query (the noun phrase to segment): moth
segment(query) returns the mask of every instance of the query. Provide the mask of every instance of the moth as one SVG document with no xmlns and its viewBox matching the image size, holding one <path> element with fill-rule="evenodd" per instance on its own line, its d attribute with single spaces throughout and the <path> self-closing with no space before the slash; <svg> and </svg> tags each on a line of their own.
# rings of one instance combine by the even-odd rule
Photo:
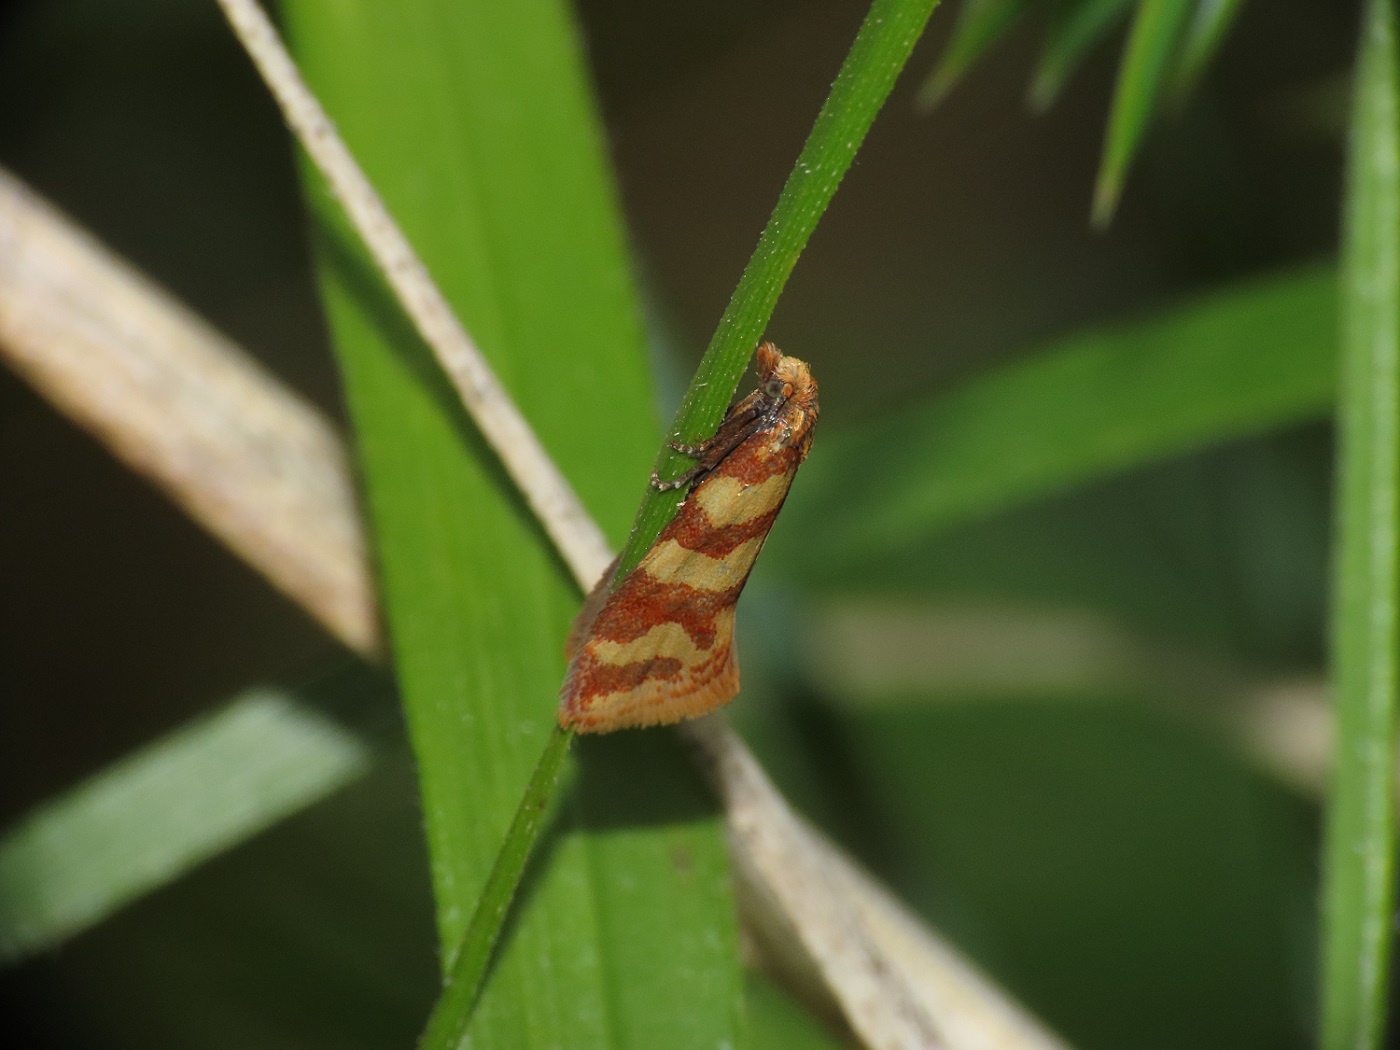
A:
<svg viewBox="0 0 1400 1050">
<path fill-rule="evenodd" d="M 818 389 L 807 364 L 764 342 L 757 350 L 758 388 L 732 407 L 712 438 L 694 446 L 671 445 L 696 463 L 675 480 L 662 482 L 654 472 L 650 483 L 659 489 L 687 489 L 687 494 L 677 513 L 639 563 L 610 591 L 612 571 L 606 572 L 576 619 L 567 648 L 569 664 L 558 711 L 559 725 L 585 733 L 604 733 L 626 728 L 672 723 L 704 715 L 731 701 L 740 688 L 733 640 L 735 605 L 797 472 L 809 451 L 818 414 Z"/>
</svg>

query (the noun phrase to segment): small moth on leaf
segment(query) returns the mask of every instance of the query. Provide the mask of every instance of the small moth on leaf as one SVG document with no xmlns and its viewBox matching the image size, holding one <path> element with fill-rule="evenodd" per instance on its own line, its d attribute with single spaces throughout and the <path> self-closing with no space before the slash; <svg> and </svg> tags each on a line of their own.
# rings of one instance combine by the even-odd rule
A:
<svg viewBox="0 0 1400 1050">
<path fill-rule="evenodd" d="M 808 453 L 819 411 L 817 385 L 805 363 L 764 342 L 757 350 L 759 388 L 732 407 L 713 437 L 695 446 L 671 446 L 697 462 L 674 481 L 663 482 L 653 473 L 652 484 L 660 489 L 690 489 L 676 514 L 638 564 L 610 591 L 611 570 L 591 592 L 571 631 L 567 649 L 569 664 L 558 712 L 559 725 L 585 733 L 604 733 L 626 728 L 672 723 L 704 715 L 729 702 L 739 691 L 739 672 L 733 648 L 734 607 L 798 469 Z"/>
</svg>

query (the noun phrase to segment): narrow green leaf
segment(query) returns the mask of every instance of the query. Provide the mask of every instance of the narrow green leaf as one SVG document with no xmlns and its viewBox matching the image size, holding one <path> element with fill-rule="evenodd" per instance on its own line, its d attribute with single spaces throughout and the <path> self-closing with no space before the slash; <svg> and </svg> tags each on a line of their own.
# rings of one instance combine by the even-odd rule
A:
<svg viewBox="0 0 1400 1050">
<path fill-rule="evenodd" d="M 782 990 L 761 975 L 750 975 L 746 987 L 752 1017 L 751 1044 L 757 1050 L 839 1050 L 850 1045 L 826 1029 Z"/>
<path fill-rule="evenodd" d="M 1177 99 L 1183 98 L 1193 89 L 1225 38 L 1243 6 L 1243 0 L 1198 0 L 1196 10 L 1186 30 L 1185 38 L 1172 77 L 1170 92 Z"/>
<path fill-rule="evenodd" d="M 1045 110 L 1057 99 L 1065 84 L 1087 54 L 1126 14 L 1133 0 L 1060 0 L 1050 24 L 1029 93 L 1029 104 L 1037 111 Z"/>
<path fill-rule="evenodd" d="M 918 101 L 921 106 L 931 107 L 939 102 L 984 52 L 1020 19 L 1031 0 L 963 0 L 952 37 L 942 53 L 938 63 L 919 91 Z"/>
<path fill-rule="evenodd" d="M 1400 585 L 1400 491 L 1400 206 L 1400 107 L 1397 103 L 1396 21 L 1392 0 L 1372 0 L 1367 4 L 1358 64 L 1345 206 L 1343 326 L 1344 363 L 1339 410 L 1339 540 L 1333 646 L 1334 703 L 1337 721 L 1333 785 L 1329 801 L 1324 861 L 1324 926 L 1322 981 L 1322 1048 L 1329 1050 L 1379 1047 L 1384 1040 L 1390 950 L 1394 935 L 1395 761 Z"/>
<path fill-rule="evenodd" d="M 557 800 L 556 787 L 573 733 L 555 728 L 522 797 L 497 858 L 481 894 L 461 948 L 445 963 L 446 985 L 431 1014 L 419 1045 L 421 1050 L 451 1050 L 464 1038 L 488 963 L 499 936 L 517 888 L 540 831 Z"/>
<path fill-rule="evenodd" d="M 669 432 L 670 441 L 692 444 L 714 433 L 797 260 L 840 183 L 926 25 L 937 0 L 874 0 L 846 57 L 757 245 L 721 318 Z M 647 488 L 619 563 L 619 574 L 634 566 L 675 512 L 675 495 Z M 675 478 L 690 461 L 663 445 L 655 467 L 662 478 Z"/>
<path fill-rule="evenodd" d="M 1121 65 L 1095 191 L 1092 215 L 1095 226 L 1104 227 L 1110 222 L 1117 206 L 1125 178 L 1155 112 L 1169 72 L 1175 60 L 1195 0 L 1140 0 Z"/>
<path fill-rule="evenodd" d="M 0 960 L 11 961 L 56 945 L 229 848 L 337 790 L 366 771 L 371 758 L 371 743 L 308 705 L 302 693 L 271 687 L 249 690 L 218 711 L 137 750 L 90 779 L 45 804 L 0 838 Z"/>
<path fill-rule="evenodd" d="M 538 433 L 614 541 L 619 541 L 656 440 L 636 304 L 597 123 L 567 11 L 558 0 L 402 2 L 291 0 L 283 6 L 303 67 L 370 177 Z M 319 196 L 324 289 L 360 452 L 398 676 L 418 765 L 444 964 L 460 943 L 524 788 L 552 730 L 567 627 L 580 599 L 566 571 L 335 215 Z M 742 986 L 720 821 L 698 779 L 667 735 L 638 734 L 605 749 L 578 746 L 565 774 L 579 777 L 533 864 L 475 1012 L 468 1039 L 489 1047 L 714 1047 L 737 1042 Z"/>
<path fill-rule="evenodd" d="M 854 559 L 869 560 L 932 531 L 1184 450 L 1326 413 L 1335 390 L 1336 288 L 1331 268 L 1316 268 L 1217 293 L 1142 322 L 1075 335 L 925 402 L 880 418 L 857 430 L 824 433 L 786 507 L 784 536 L 803 536 L 801 544 L 775 544 L 772 557 L 807 579 L 837 570 Z"/>
</svg>

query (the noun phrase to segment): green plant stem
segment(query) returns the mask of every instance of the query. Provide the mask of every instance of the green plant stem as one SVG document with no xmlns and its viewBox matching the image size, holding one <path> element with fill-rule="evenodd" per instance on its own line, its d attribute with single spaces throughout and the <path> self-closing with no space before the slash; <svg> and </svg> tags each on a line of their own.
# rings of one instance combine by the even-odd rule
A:
<svg viewBox="0 0 1400 1050">
<path fill-rule="evenodd" d="M 420 1041 L 420 1050 L 445 1050 L 458 1046 L 467 1032 L 473 1008 L 481 990 L 487 967 L 521 877 L 544 823 L 574 732 L 554 727 L 524 793 L 478 901 L 461 945 L 444 963 L 445 982 Z"/>
<path fill-rule="evenodd" d="M 713 432 L 730 400 L 755 345 L 800 254 L 906 62 L 938 0 L 875 0 L 860 30 L 701 362 L 671 429 L 671 441 L 692 441 Z M 431 1015 L 420 1046 L 426 1050 L 454 1048 L 465 1034 L 485 971 L 548 804 L 572 733 L 555 729 L 530 780 L 474 912 L 464 942 L 447 967 L 450 977 Z M 635 565 L 675 511 L 674 496 L 648 488 L 620 562 L 619 576 Z M 663 477 L 673 477 L 682 458 L 664 445 L 656 467 Z"/>
<path fill-rule="evenodd" d="M 920 36 L 938 0 L 875 0 L 862 24 L 772 214 L 724 312 L 669 431 L 670 442 L 693 443 L 713 433 L 729 403 L 797 259 L 834 194 Z M 634 567 L 676 510 L 675 494 L 647 488 L 619 562 L 618 577 Z M 689 461 L 663 444 L 655 466 L 661 478 L 675 478 Z"/>
<path fill-rule="evenodd" d="M 1357 69 L 1345 211 L 1343 308 L 1344 354 L 1339 414 L 1340 460 L 1338 583 L 1333 645 L 1334 706 L 1337 720 L 1333 782 L 1328 811 L 1324 861 L 1321 1047 L 1325 1050 L 1363 1050 L 1380 1046 L 1384 1040 L 1391 944 L 1393 940 L 1397 681 L 1400 676 L 1400 557 L 1396 557 L 1400 528 L 1400 236 L 1400 92 L 1397 88 L 1397 37 L 1393 0 L 1371 0 L 1365 13 Z"/>
</svg>

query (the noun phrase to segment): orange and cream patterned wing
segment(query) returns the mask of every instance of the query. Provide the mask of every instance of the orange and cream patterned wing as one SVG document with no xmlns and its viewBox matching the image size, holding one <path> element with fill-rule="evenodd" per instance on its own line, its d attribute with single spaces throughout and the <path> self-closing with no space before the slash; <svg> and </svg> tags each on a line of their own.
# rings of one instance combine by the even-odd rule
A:
<svg viewBox="0 0 1400 1050">
<path fill-rule="evenodd" d="M 587 733 L 676 722 L 706 714 L 731 700 L 739 690 L 739 674 L 733 646 L 734 607 L 808 448 L 816 413 L 816 389 L 805 365 L 766 346 L 759 351 L 766 389 L 773 391 L 746 437 L 735 444 L 732 432 L 724 438 L 730 446 L 713 464 L 698 454 L 707 471 L 652 547 L 604 601 L 598 592 L 591 596 L 571 638 L 570 668 L 560 697 L 559 724 Z M 791 373 L 802 383 L 774 383 L 773 376 Z M 753 395 L 734 411 L 752 413 Z"/>
</svg>

